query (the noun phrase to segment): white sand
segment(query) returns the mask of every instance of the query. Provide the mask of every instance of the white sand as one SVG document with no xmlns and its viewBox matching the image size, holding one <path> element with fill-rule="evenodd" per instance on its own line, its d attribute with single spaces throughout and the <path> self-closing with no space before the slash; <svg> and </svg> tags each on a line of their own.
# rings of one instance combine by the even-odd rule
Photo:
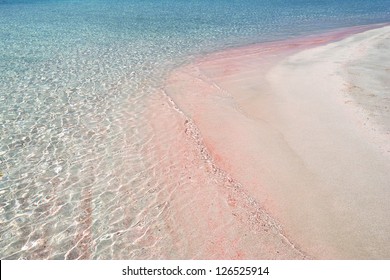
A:
<svg viewBox="0 0 390 280">
<path fill-rule="evenodd" d="M 320 257 L 353 258 L 390 258 L 390 163 L 389 159 L 390 129 L 389 115 L 390 97 L 389 85 L 390 53 L 390 26 L 355 35 L 339 42 L 301 52 L 288 58 L 271 70 L 267 76 L 274 96 L 273 107 L 277 116 L 272 125 L 283 134 L 283 138 L 294 154 L 301 162 L 307 174 L 311 174 L 313 181 L 306 183 L 299 178 L 294 179 L 279 188 L 277 196 L 287 205 L 282 219 L 294 237 Z M 294 184 L 303 184 L 297 192 Z"/>
</svg>

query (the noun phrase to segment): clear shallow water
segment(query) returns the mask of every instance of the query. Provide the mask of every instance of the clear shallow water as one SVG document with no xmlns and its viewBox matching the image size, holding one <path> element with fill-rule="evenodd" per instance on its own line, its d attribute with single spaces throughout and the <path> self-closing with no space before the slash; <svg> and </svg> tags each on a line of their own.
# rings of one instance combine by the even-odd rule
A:
<svg viewBox="0 0 390 280">
<path fill-rule="evenodd" d="M 332 28 L 388 21 L 390 17 L 390 1 L 280 1 L 0 1 L 0 258 L 156 258 L 160 256 L 154 242 L 138 242 L 147 234 L 145 224 L 161 223 L 161 215 L 169 213 L 169 204 L 162 193 L 161 166 L 157 176 L 155 170 L 158 163 L 146 157 L 145 144 L 156 138 L 155 130 L 144 115 L 147 104 L 145 100 L 152 95 L 159 94 L 160 84 L 165 74 L 174 67 L 190 60 L 191 56 L 231 46 L 278 39 L 310 33 Z M 169 248 L 173 241 L 165 240 L 162 244 Z M 169 256 L 185 256 L 175 253 L 173 247 Z"/>
</svg>

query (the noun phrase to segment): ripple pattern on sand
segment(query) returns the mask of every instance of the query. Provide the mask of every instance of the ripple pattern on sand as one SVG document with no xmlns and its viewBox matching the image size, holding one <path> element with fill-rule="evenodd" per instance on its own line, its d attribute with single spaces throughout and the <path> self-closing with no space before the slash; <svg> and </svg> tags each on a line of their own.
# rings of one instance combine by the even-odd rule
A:
<svg viewBox="0 0 390 280">
<path fill-rule="evenodd" d="M 12 1 L 0 1 L 0 257 L 6 259 L 126 259 L 191 257 L 190 251 L 181 251 L 176 244 L 180 229 L 172 227 L 176 215 L 171 204 L 175 188 L 189 180 L 188 174 L 173 178 L 174 171 L 181 168 L 171 155 L 188 153 L 188 146 L 173 150 L 175 137 L 153 126 L 148 115 L 151 96 L 161 96 L 161 82 L 169 70 L 199 54 L 226 47 L 296 35 L 332 27 L 383 21 L 388 18 L 389 8 L 385 1 L 377 1 L 362 13 L 366 1 L 353 1 L 354 5 L 341 5 L 308 7 L 304 0 L 289 9 L 266 2 L 250 1 L 243 5 L 241 1 L 184 1 L 80 1 Z M 176 124 L 172 123 L 165 131 L 176 129 Z M 156 108 L 155 115 L 166 111 Z M 215 251 L 208 256 L 222 256 Z M 191 241 L 179 237 L 180 242 Z M 329 14 L 335 19 L 329 23 Z M 224 256 L 234 256 L 233 251 Z"/>
</svg>

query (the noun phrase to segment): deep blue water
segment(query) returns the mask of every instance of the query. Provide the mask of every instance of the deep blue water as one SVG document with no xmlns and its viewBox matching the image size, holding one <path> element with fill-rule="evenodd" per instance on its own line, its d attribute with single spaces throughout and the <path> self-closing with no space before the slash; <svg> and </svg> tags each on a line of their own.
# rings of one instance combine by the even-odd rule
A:
<svg viewBox="0 0 390 280">
<path fill-rule="evenodd" d="M 146 97 L 156 93 L 166 72 L 175 66 L 190 60 L 192 56 L 223 48 L 308 34 L 334 28 L 390 21 L 390 0 L 351 0 L 345 1 L 327 0 L 213 0 L 205 1 L 177 0 L 146 0 L 142 1 L 118 0 L 62 0 L 21 1 L 1 0 L 0 6 L 0 258 L 81 258 L 87 256 L 73 247 L 85 214 L 80 203 L 88 190 L 93 190 L 92 205 L 96 217 L 93 221 L 93 246 L 88 258 L 146 258 L 152 255 L 146 251 L 137 251 L 131 247 L 131 238 L 140 238 L 135 233 L 126 240 L 114 241 L 113 232 L 127 228 L 111 221 L 124 219 L 109 216 L 124 202 L 111 190 L 125 186 L 141 192 L 151 178 L 139 175 L 142 170 L 149 170 L 150 164 L 140 155 L 140 147 L 154 135 L 143 115 Z M 138 217 L 145 202 L 138 199 L 128 198 L 135 206 L 134 217 Z M 121 244 L 127 251 L 113 249 L 115 244 Z"/>
</svg>

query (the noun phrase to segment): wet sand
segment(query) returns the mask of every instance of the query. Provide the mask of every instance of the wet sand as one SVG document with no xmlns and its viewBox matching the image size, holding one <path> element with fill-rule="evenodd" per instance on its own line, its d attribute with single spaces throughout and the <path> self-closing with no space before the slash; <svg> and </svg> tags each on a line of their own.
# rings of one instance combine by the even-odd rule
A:
<svg viewBox="0 0 390 280">
<path fill-rule="evenodd" d="M 149 145 L 149 157 L 164 168 L 156 168 L 156 177 L 164 177 L 164 198 L 169 204 L 169 221 L 165 221 L 164 233 L 176 247 L 160 253 L 162 258 L 231 259 L 302 259 L 306 258 L 365 259 L 390 258 L 390 211 L 390 174 L 389 151 L 386 146 L 389 141 L 388 107 L 382 104 L 388 101 L 388 85 L 385 77 L 389 67 L 382 64 L 383 71 L 378 71 L 377 62 L 386 63 L 386 59 L 377 60 L 378 50 L 388 55 L 390 27 L 369 26 L 352 28 L 283 42 L 274 42 L 218 52 L 201 58 L 172 72 L 168 78 L 161 95 L 154 95 L 150 101 L 150 123 L 157 137 Z M 378 94 L 364 98 L 374 82 Z M 159 239 L 160 247 L 170 247 Z M 358 76 L 373 77 L 365 81 Z"/>
</svg>

